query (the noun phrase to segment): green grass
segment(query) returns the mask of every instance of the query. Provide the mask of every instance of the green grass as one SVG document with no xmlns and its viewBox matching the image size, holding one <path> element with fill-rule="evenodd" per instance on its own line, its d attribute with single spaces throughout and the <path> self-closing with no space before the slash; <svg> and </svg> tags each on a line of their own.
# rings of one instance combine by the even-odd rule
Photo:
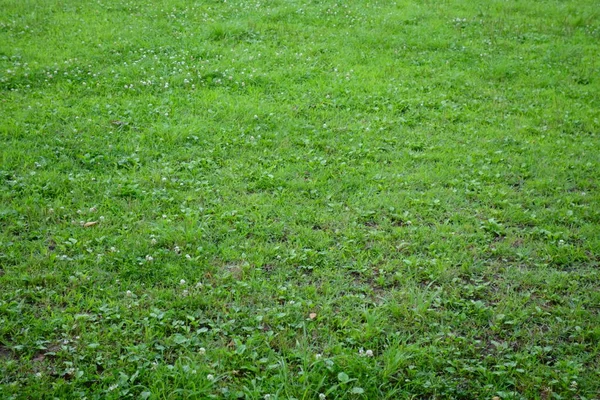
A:
<svg viewBox="0 0 600 400">
<path fill-rule="evenodd" d="M 500 399 L 599 399 L 600 382 L 600 13 L 595 0 L 300 1 L 174 0 L 138 1 L 0 0 L 0 399 L 71 398 L 377 399 L 429 398 Z"/>
</svg>

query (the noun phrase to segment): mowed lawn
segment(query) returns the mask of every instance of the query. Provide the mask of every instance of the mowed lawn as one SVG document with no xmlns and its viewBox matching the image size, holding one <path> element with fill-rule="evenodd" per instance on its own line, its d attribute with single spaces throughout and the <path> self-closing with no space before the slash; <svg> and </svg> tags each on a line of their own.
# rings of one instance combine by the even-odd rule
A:
<svg viewBox="0 0 600 400">
<path fill-rule="evenodd" d="M 352 0 L 151 0 L 0 0 L 0 399 L 8 399 L 478 399 L 599 399 L 600 393 L 600 4 L 595 0 Z"/>
</svg>

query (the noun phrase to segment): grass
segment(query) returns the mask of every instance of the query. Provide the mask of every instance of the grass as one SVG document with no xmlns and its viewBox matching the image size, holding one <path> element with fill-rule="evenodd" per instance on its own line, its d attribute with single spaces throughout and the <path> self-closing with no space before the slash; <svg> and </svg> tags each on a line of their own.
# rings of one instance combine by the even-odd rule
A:
<svg viewBox="0 0 600 400">
<path fill-rule="evenodd" d="M 282 1 L 34 1 L 0 0 L 0 285 L 0 398 L 50 398 L 399 399 L 403 398 L 598 399 L 600 391 L 600 63 L 600 17 L 595 0 L 533 1 Z"/>
</svg>

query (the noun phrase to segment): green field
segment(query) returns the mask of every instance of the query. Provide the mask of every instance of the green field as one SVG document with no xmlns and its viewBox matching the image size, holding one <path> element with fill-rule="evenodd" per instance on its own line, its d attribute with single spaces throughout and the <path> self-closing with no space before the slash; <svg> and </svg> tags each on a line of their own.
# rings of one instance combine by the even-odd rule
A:
<svg viewBox="0 0 600 400">
<path fill-rule="evenodd" d="M 600 399 L 600 3 L 596 0 L 360 0 L 344 2 L 329 0 L 146 0 L 0 0 L 0 399 L 410 399 Z"/>
</svg>

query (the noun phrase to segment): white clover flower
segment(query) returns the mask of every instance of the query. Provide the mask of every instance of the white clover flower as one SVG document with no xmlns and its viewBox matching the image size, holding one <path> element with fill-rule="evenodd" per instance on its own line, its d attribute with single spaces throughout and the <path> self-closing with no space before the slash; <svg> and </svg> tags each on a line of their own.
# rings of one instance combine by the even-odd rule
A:
<svg viewBox="0 0 600 400">
<path fill-rule="evenodd" d="M 126 296 L 128 297 L 132 297 L 133 295 L 133 293 L 129 290 L 126 291 Z"/>
<path fill-rule="evenodd" d="M 324 400 L 326 399 L 326 395 L 324 393 L 320 393 L 319 396 L 319 400 Z"/>
<path fill-rule="evenodd" d="M 206 378 L 208 379 L 206 380 L 213 381 L 215 378 L 213 374 L 208 374 Z"/>
<path fill-rule="evenodd" d="M 185 285 L 186 283 L 187 282 L 183 279 L 181 279 L 179 283 L 181 284 L 179 285 Z"/>
<path fill-rule="evenodd" d="M 151 239 L 151 244 L 154 245 L 156 245 L 157 244 L 157 240 L 154 238 Z"/>
<path fill-rule="evenodd" d="M 317 353 L 316 355 L 315 353 L 315 359 L 318 360 L 322 358 L 322 354 L 321 353 Z"/>
<path fill-rule="evenodd" d="M 186 259 L 190 260 L 193 258 L 188 254 L 186 254 L 185 257 Z"/>
<path fill-rule="evenodd" d="M 202 348 L 199 348 L 198 352 L 200 355 L 204 355 L 206 353 L 206 349 L 204 347 L 200 347 Z"/>
<path fill-rule="evenodd" d="M 368 357 L 373 357 L 374 355 L 373 351 L 371 350 L 366 350 L 365 355 Z"/>
<path fill-rule="evenodd" d="M 147 254 L 145 258 L 148 262 L 152 262 L 154 260 L 152 256 L 148 255 Z"/>
</svg>

